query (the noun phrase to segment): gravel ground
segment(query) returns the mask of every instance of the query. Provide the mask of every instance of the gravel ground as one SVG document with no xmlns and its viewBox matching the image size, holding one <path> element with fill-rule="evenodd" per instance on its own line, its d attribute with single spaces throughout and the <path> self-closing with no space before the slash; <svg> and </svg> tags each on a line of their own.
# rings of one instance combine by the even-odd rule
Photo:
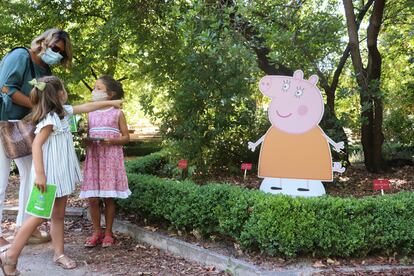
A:
<svg viewBox="0 0 414 276">
<path fill-rule="evenodd" d="M 75 245 L 76 250 L 73 254 L 78 262 L 83 263 L 89 267 L 92 272 L 114 275 L 225 275 L 225 273 L 216 271 L 214 267 L 205 267 L 193 262 L 189 262 L 181 258 L 179 258 L 148 245 L 137 242 L 128 236 L 117 233 L 116 238 L 117 242 L 115 246 L 111 248 L 105 248 L 97 247 L 92 249 L 88 249 L 82 246 L 84 241 L 92 230 L 91 224 L 83 219 L 66 221 L 66 243 Z"/>
<path fill-rule="evenodd" d="M 224 272 L 217 271 L 214 267 L 206 267 L 194 262 L 190 262 L 145 244 L 137 242 L 128 236 L 116 233 L 116 245 L 110 248 L 105 248 L 97 247 L 89 250 L 82 245 L 92 230 L 92 225 L 85 219 L 70 219 L 65 221 L 65 243 L 67 254 L 75 259 L 81 268 L 85 268 L 92 275 L 228 275 Z M 6 205 L 17 205 L 18 191 L 19 184 L 17 176 L 11 176 L 6 194 Z M 14 218 L 4 220 L 3 225 L 4 233 L 6 238 L 12 239 L 15 228 Z M 77 198 L 78 192 L 69 199 L 69 206 L 74 207 L 86 206 L 85 202 Z M 50 251 L 50 245 L 48 246 L 38 246 L 39 251 Z M 47 228 L 47 223 L 41 226 Z M 31 253 L 34 248 L 30 248 Z M 69 271 L 67 275 L 71 275 Z"/>
</svg>

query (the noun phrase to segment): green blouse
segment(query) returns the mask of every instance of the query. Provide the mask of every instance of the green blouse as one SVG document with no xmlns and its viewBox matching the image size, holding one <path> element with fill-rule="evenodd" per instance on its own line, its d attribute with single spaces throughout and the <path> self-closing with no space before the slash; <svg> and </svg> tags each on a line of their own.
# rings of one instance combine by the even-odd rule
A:
<svg viewBox="0 0 414 276">
<path fill-rule="evenodd" d="M 29 113 L 30 109 L 19 105 L 12 102 L 11 96 L 18 90 L 27 96 L 29 96 L 32 87 L 28 82 L 33 79 L 31 72 L 29 59 L 31 58 L 29 54 L 25 49 L 19 48 L 8 53 L 3 59 L 0 64 L 0 120 L 17 120 L 21 119 Z M 39 78 L 47 75 L 51 75 L 51 71 L 49 67 L 43 68 L 33 62 L 35 77 Z"/>
</svg>

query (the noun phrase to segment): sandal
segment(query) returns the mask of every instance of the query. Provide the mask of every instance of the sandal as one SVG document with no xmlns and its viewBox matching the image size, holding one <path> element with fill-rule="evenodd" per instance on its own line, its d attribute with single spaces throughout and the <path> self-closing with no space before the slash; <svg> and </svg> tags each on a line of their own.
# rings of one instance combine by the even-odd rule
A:
<svg viewBox="0 0 414 276">
<path fill-rule="evenodd" d="M 61 255 L 55 259 L 54 258 L 54 263 L 59 266 L 65 269 L 73 269 L 77 267 L 77 266 L 76 262 L 72 259 L 68 257 L 64 254 Z"/>
<path fill-rule="evenodd" d="M 112 234 L 106 233 L 104 238 L 102 242 L 102 247 L 104 248 L 113 246 L 115 244 L 115 240 Z"/>
<path fill-rule="evenodd" d="M 99 244 L 102 243 L 102 234 L 95 234 L 95 233 L 85 241 L 84 246 L 90 248 L 95 247 Z"/>
<path fill-rule="evenodd" d="M 17 269 L 17 261 L 16 263 L 12 263 L 8 261 L 7 254 L 7 252 L 5 252 L 1 255 L 4 256 L 4 263 L 1 257 L 0 258 L 0 267 L 2 271 L 5 276 L 15 276 L 20 275 L 20 273 Z M 13 268 L 14 268 L 14 272 L 7 274 L 5 270 L 5 266 L 9 266 Z"/>
</svg>

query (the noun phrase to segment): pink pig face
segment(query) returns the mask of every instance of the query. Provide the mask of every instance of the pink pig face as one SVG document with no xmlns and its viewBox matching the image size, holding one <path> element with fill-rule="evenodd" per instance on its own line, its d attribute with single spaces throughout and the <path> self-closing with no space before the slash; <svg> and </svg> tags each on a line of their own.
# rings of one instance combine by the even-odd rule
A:
<svg viewBox="0 0 414 276">
<path fill-rule="evenodd" d="M 260 91 L 265 95 L 271 98 L 271 102 L 268 111 L 269 119 L 273 126 L 284 132 L 295 134 L 305 133 L 318 125 L 323 115 L 324 109 L 323 99 L 319 89 L 315 86 L 319 78 L 315 75 L 312 75 L 309 80 L 303 79 L 303 71 L 297 70 L 292 77 L 288 76 L 266 76 L 261 79 L 259 85 Z"/>
</svg>

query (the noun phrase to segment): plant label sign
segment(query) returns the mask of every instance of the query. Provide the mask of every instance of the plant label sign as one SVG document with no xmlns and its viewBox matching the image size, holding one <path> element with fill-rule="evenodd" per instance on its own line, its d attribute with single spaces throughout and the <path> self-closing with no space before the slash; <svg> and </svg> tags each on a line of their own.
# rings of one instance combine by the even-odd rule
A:
<svg viewBox="0 0 414 276">
<path fill-rule="evenodd" d="M 241 169 L 244 170 L 251 170 L 252 168 L 252 163 L 242 163 L 241 165 Z"/>
<path fill-rule="evenodd" d="M 241 165 L 241 169 L 244 170 L 244 179 L 246 179 L 247 170 L 251 170 L 252 168 L 252 163 L 242 163 Z"/>
<path fill-rule="evenodd" d="M 377 179 L 373 180 L 373 189 L 374 191 L 381 190 L 382 195 L 384 194 L 384 190 L 389 190 L 391 189 L 390 182 L 388 179 Z"/>
<path fill-rule="evenodd" d="M 179 160 L 178 164 L 178 168 L 181 169 L 186 169 L 188 166 L 188 161 L 184 159 L 180 160 Z"/>
</svg>

